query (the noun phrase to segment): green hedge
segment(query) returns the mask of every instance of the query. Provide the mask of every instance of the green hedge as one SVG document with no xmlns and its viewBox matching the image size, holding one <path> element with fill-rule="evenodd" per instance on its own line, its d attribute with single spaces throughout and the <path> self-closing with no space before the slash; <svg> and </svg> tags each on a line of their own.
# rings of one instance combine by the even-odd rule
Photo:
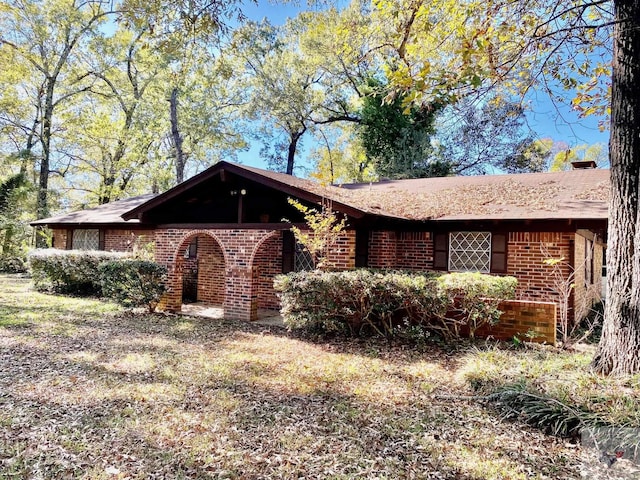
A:
<svg viewBox="0 0 640 480">
<path fill-rule="evenodd" d="M 81 295 L 100 295 L 102 290 L 98 267 L 103 262 L 125 258 L 126 254 L 118 252 L 67 250 L 49 249 L 33 250 L 28 256 L 28 260 L 35 288 L 40 291 L 52 291 L 58 293 Z"/>
<path fill-rule="evenodd" d="M 274 284 L 282 303 L 282 312 L 286 325 L 292 329 L 301 329 L 314 333 L 325 333 L 334 332 L 357 335 L 367 332 L 391 337 L 403 329 L 419 326 L 425 329 L 439 332 L 447 338 L 458 337 L 463 332 L 473 335 L 478 328 L 487 323 L 495 323 L 501 314 L 497 308 L 499 300 L 515 297 L 516 278 L 466 273 L 443 274 L 425 273 L 387 272 L 361 269 L 341 272 L 302 272 L 277 276 Z"/>
<path fill-rule="evenodd" d="M 23 273 L 27 272 L 27 263 L 25 259 L 21 257 L 17 256 L 0 256 L 0 273 Z"/>
<path fill-rule="evenodd" d="M 166 291 L 165 282 L 167 272 L 166 268 L 153 262 L 144 260 L 117 260 L 102 263 L 99 267 L 103 295 L 116 301 L 126 307 L 146 306 L 150 312 L 154 311 L 162 295 Z"/>
<path fill-rule="evenodd" d="M 439 319 L 444 328 L 447 332 L 451 331 L 455 337 L 459 336 L 461 327 L 468 332 L 469 336 L 473 337 L 476 330 L 485 324 L 493 325 L 498 322 L 502 312 L 497 308 L 500 301 L 514 298 L 517 284 L 516 278 L 507 276 L 495 276 L 477 273 L 452 273 L 441 275 L 438 279 L 438 293 L 448 305 L 448 310 L 444 319 Z"/>
</svg>

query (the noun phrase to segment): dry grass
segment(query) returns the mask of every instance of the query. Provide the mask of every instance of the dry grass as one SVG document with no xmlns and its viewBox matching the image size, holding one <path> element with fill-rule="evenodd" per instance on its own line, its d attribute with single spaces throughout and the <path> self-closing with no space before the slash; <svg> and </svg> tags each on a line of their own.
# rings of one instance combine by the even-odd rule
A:
<svg viewBox="0 0 640 480">
<path fill-rule="evenodd" d="M 459 380 L 473 385 L 479 393 L 487 394 L 510 385 L 519 385 L 529 391 L 537 392 L 582 410 L 596 414 L 601 421 L 613 425 L 640 428 L 640 375 L 616 377 L 605 377 L 595 374 L 589 366 L 596 346 L 580 345 L 582 351 L 574 352 L 561 351 L 542 347 L 531 347 L 517 351 L 494 348 L 469 352 L 461 358 L 461 365 L 458 370 Z"/>
<path fill-rule="evenodd" d="M 474 402 L 440 398 L 441 394 L 470 394 L 459 353 L 449 353 L 434 346 L 424 354 L 413 349 L 373 342 L 339 342 L 316 344 L 292 338 L 279 328 L 184 317 L 126 313 L 113 304 L 93 300 L 44 295 L 31 291 L 27 280 L 0 275 L 0 478 L 177 479 L 367 478 L 372 479 L 426 478 L 578 478 L 579 449 L 518 424 L 501 421 L 492 410 Z"/>
</svg>

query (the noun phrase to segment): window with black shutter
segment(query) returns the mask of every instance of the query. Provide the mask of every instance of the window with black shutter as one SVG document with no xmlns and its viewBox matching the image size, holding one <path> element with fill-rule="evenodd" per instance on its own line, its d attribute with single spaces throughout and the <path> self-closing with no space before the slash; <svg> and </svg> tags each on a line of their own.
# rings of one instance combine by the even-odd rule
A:
<svg viewBox="0 0 640 480">
<path fill-rule="evenodd" d="M 435 233 L 434 238 L 434 269 L 458 272 L 507 273 L 507 235 L 503 233 L 497 233 L 474 231 L 458 231 L 446 233 Z"/>
<path fill-rule="evenodd" d="M 434 236 L 434 269 L 439 270 L 448 270 L 448 253 L 449 245 L 448 241 L 449 235 L 448 233 L 436 233 Z"/>
<path fill-rule="evenodd" d="M 507 273 L 507 235 L 503 233 L 497 233 L 492 235 L 491 252 L 491 273 Z"/>
<path fill-rule="evenodd" d="M 355 268 L 361 268 L 368 267 L 369 240 L 369 230 L 356 230 L 356 246 Z"/>
</svg>

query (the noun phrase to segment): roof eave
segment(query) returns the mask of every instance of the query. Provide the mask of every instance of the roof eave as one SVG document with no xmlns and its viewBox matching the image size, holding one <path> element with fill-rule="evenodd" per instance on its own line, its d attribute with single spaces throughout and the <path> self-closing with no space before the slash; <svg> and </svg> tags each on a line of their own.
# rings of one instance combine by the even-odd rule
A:
<svg viewBox="0 0 640 480">
<path fill-rule="evenodd" d="M 293 186 L 250 170 L 245 169 L 241 166 L 230 163 L 225 161 L 221 161 L 203 172 L 182 183 L 125 213 L 121 216 L 125 220 L 140 219 L 142 214 L 151 209 L 158 206 L 226 170 L 250 180 L 258 182 L 265 186 L 274 188 L 288 194 L 293 195 L 301 199 L 317 203 L 321 201 L 324 197 L 304 189 Z M 355 218 L 362 218 L 367 212 L 357 208 L 332 199 L 334 205 L 342 212 Z"/>
<path fill-rule="evenodd" d="M 136 219 L 125 222 L 66 222 L 56 221 L 50 222 L 46 221 L 38 221 L 30 222 L 30 226 L 44 226 L 50 228 L 71 228 L 75 227 L 90 228 L 109 228 L 120 229 L 124 228 L 128 229 L 135 228 L 153 228 L 153 224 L 143 224 Z"/>
</svg>

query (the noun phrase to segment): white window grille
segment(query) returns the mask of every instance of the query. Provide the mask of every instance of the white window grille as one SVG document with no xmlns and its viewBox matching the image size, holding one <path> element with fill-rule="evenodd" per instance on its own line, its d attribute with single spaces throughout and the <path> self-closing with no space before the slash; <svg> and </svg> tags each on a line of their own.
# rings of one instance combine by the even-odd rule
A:
<svg viewBox="0 0 640 480">
<path fill-rule="evenodd" d="M 490 273 L 491 261 L 491 232 L 451 232 L 449 240 L 449 271 Z"/>
<path fill-rule="evenodd" d="M 295 253 L 295 260 L 294 269 L 296 272 L 305 271 L 310 271 L 315 269 L 315 264 L 312 256 L 309 251 L 300 244 L 296 242 Z"/>
<path fill-rule="evenodd" d="M 76 229 L 73 231 L 72 244 L 72 249 L 77 250 L 99 250 L 99 229 Z"/>
</svg>

